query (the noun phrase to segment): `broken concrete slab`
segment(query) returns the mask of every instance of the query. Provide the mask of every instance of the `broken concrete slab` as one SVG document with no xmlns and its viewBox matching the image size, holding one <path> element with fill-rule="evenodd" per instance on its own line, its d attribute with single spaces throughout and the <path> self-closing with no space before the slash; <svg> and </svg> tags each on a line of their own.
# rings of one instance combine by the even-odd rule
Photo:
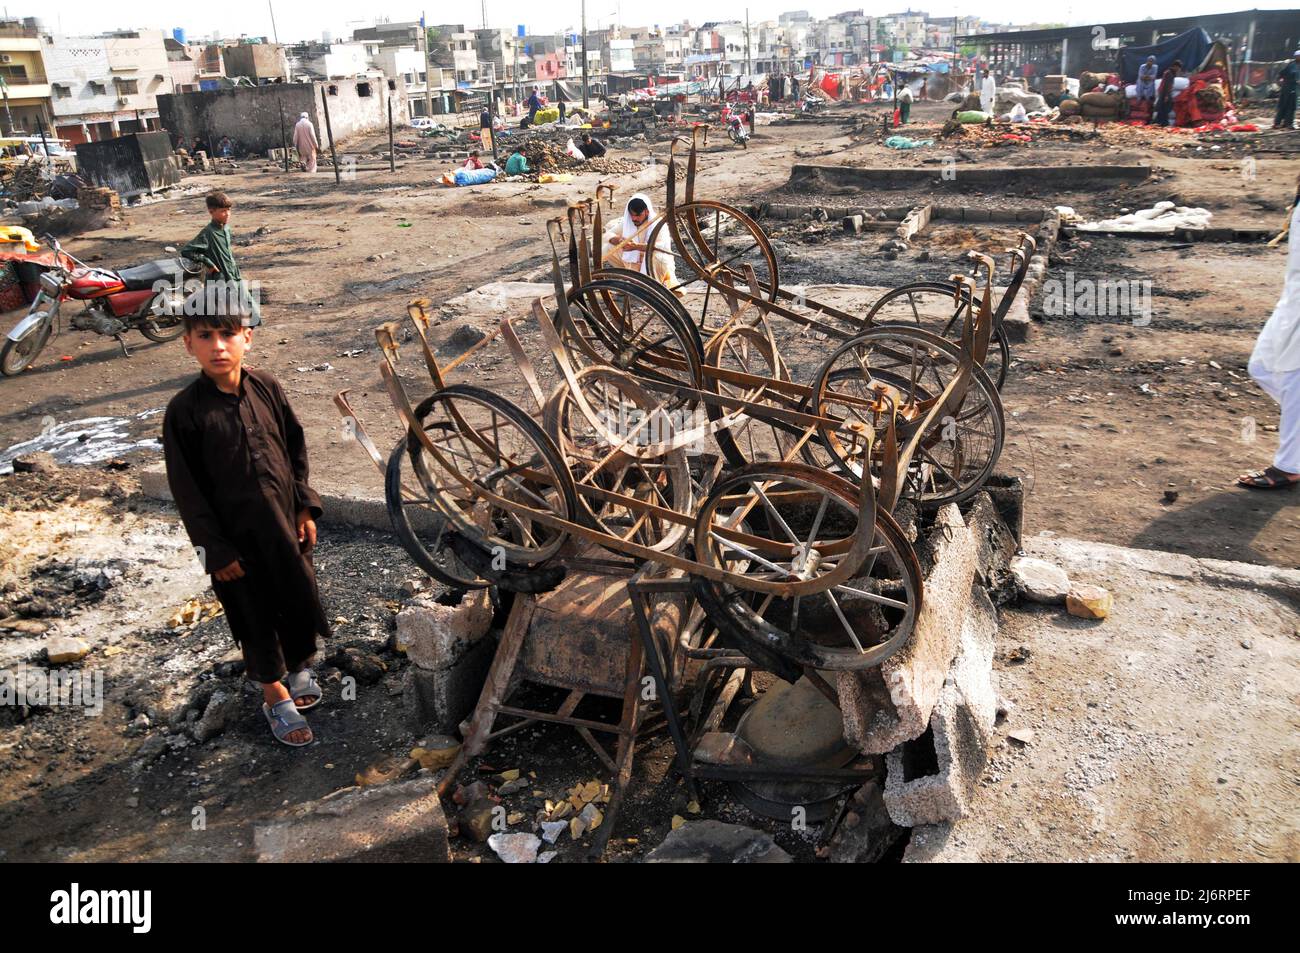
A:
<svg viewBox="0 0 1300 953">
<path fill-rule="evenodd" d="M 943 862 L 1247 862 L 1296 860 L 1293 766 L 1300 757 L 1300 736 L 1294 731 L 1294 686 L 1300 683 L 1300 571 L 1136 549 L 1069 538 L 1029 536 L 1024 543 L 1029 554 L 1060 564 L 1074 579 L 1107 579 L 1123 630 L 1054 612 L 1013 608 L 1002 611 L 999 643 L 1034 645 L 1031 664 L 1011 664 L 995 659 L 1000 692 L 1016 702 L 1007 728 L 1033 727 L 1033 744 L 998 746 L 961 821 L 915 828 L 904 860 Z M 1250 650 L 1239 644 L 1244 629 L 1249 631 Z"/>
<path fill-rule="evenodd" d="M 837 679 L 846 740 L 865 754 L 883 754 L 924 733 L 957 651 L 976 566 L 977 542 L 956 505 L 947 505 L 936 513 L 934 529 L 918 545 L 918 554 L 925 568 L 925 598 L 910 642 L 878 667 L 861 672 L 840 672 Z"/>
<path fill-rule="evenodd" d="M 738 825 L 712 820 L 687 821 L 671 833 L 645 859 L 645 863 L 792 863 L 792 857 L 777 845 L 768 834 Z"/>
<path fill-rule="evenodd" d="M 463 595 L 458 604 L 449 605 L 432 598 L 418 598 L 411 601 L 398 612 L 396 618 L 396 644 L 414 664 L 428 670 L 440 670 L 453 666 L 473 644 L 487 634 L 491 626 L 494 611 L 485 589 Z"/>
<path fill-rule="evenodd" d="M 449 863 L 451 859 L 447 825 L 433 776 L 428 775 L 405 782 L 361 788 L 345 788 L 320 799 L 290 808 L 283 819 L 255 827 L 254 846 L 258 863 L 390 862 Z"/>
<path fill-rule="evenodd" d="M 958 819 L 965 813 L 966 807 L 987 760 L 997 708 L 997 696 L 992 680 L 993 649 L 998 627 L 996 612 L 982 588 L 972 587 L 970 606 L 961 627 L 960 648 L 931 717 L 929 728 L 919 739 L 905 743 L 887 756 L 884 803 L 894 823 L 909 827 Z"/>
</svg>

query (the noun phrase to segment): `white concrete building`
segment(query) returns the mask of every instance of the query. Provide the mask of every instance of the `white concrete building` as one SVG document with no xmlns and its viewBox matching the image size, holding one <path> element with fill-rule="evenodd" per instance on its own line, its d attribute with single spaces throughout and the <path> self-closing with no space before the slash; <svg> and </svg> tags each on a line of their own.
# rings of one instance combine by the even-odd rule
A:
<svg viewBox="0 0 1300 953">
<path fill-rule="evenodd" d="M 156 96 L 174 91 L 171 70 L 161 30 L 141 30 L 94 37 L 44 36 L 43 57 L 51 87 L 51 97 L 57 135 L 73 142 L 98 141 L 125 133 L 160 129 Z"/>
</svg>

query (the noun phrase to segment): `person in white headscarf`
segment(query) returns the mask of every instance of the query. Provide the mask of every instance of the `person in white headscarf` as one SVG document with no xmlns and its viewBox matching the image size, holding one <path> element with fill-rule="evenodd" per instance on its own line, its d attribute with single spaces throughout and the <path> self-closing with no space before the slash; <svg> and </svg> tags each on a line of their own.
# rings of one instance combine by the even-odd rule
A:
<svg viewBox="0 0 1300 953">
<path fill-rule="evenodd" d="M 1272 465 L 1262 470 L 1248 472 L 1238 478 L 1238 485 L 1254 489 L 1277 489 L 1294 487 L 1300 480 L 1300 237 L 1300 194 L 1291 217 L 1287 266 L 1282 294 L 1270 317 L 1262 329 L 1248 364 L 1248 372 L 1264 391 L 1280 405 L 1279 445 Z"/>
<path fill-rule="evenodd" d="M 305 171 L 309 173 L 316 172 L 319 144 L 314 128 L 306 112 L 302 112 L 300 118 L 294 128 L 293 133 L 293 144 L 304 166 Z"/>
<path fill-rule="evenodd" d="M 622 217 L 611 224 L 605 233 L 605 263 L 648 274 L 647 258 L 654 269 L 653 277 L 666 286 L 672 288 L 676 285 L 675 272 L 670 233 L 666 227 L 660 230 L 655 242 L 654 255 L 648 255 L 649 234 L 660 220 L 649 197 L 643 193 L 636 193 L 628 202 Z"/>
</svg>

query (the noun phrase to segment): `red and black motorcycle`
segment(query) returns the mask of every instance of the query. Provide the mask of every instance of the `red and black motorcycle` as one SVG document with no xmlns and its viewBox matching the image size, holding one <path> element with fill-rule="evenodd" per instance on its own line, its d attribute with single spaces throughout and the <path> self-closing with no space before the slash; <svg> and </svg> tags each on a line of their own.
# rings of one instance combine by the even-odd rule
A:
<svg viewBox="0 0 1300 953">
<path fill-rule="evenodd" d="M 183 333 L 184 285 L 187 279 L 202 276 L 203 265 L 184 258 L 162 259 L 119 271 L 91 267 L 62 250 L 57 240 L 47 235 L 44 241 L 53 248 L 55 265 L 40 274 L 39 290 L 25 317 L 9 332 L 0 353 L 0 373 L 14 377 L 32 364 L 58 330 L 60 307 L 65 300 L 82 300 L 85 309 L 68 319 L 72 328 L 115 337 L 128 357 L 124 332 L 138 329 L 147 339 L 161 343 L 173 341 Z"/>
</svg>

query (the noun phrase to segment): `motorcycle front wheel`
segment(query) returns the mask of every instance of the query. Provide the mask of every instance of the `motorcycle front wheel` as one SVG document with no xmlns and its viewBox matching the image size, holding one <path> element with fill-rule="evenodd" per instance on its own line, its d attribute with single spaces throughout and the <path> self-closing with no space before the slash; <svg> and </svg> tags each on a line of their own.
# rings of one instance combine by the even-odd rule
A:
<svg viewBox="0 0 1300 953">
<path fill-rule="evenodd" d="M 6 338 L 3 347 L 0 351 L 0 372 L 5 376 L 16 376 L 28 368 L 44 348 L 50 337 L 53 325 L 47 320 L 43 325 L 31 328 L 21 339 L 16 341 Z"/>
</svg>

